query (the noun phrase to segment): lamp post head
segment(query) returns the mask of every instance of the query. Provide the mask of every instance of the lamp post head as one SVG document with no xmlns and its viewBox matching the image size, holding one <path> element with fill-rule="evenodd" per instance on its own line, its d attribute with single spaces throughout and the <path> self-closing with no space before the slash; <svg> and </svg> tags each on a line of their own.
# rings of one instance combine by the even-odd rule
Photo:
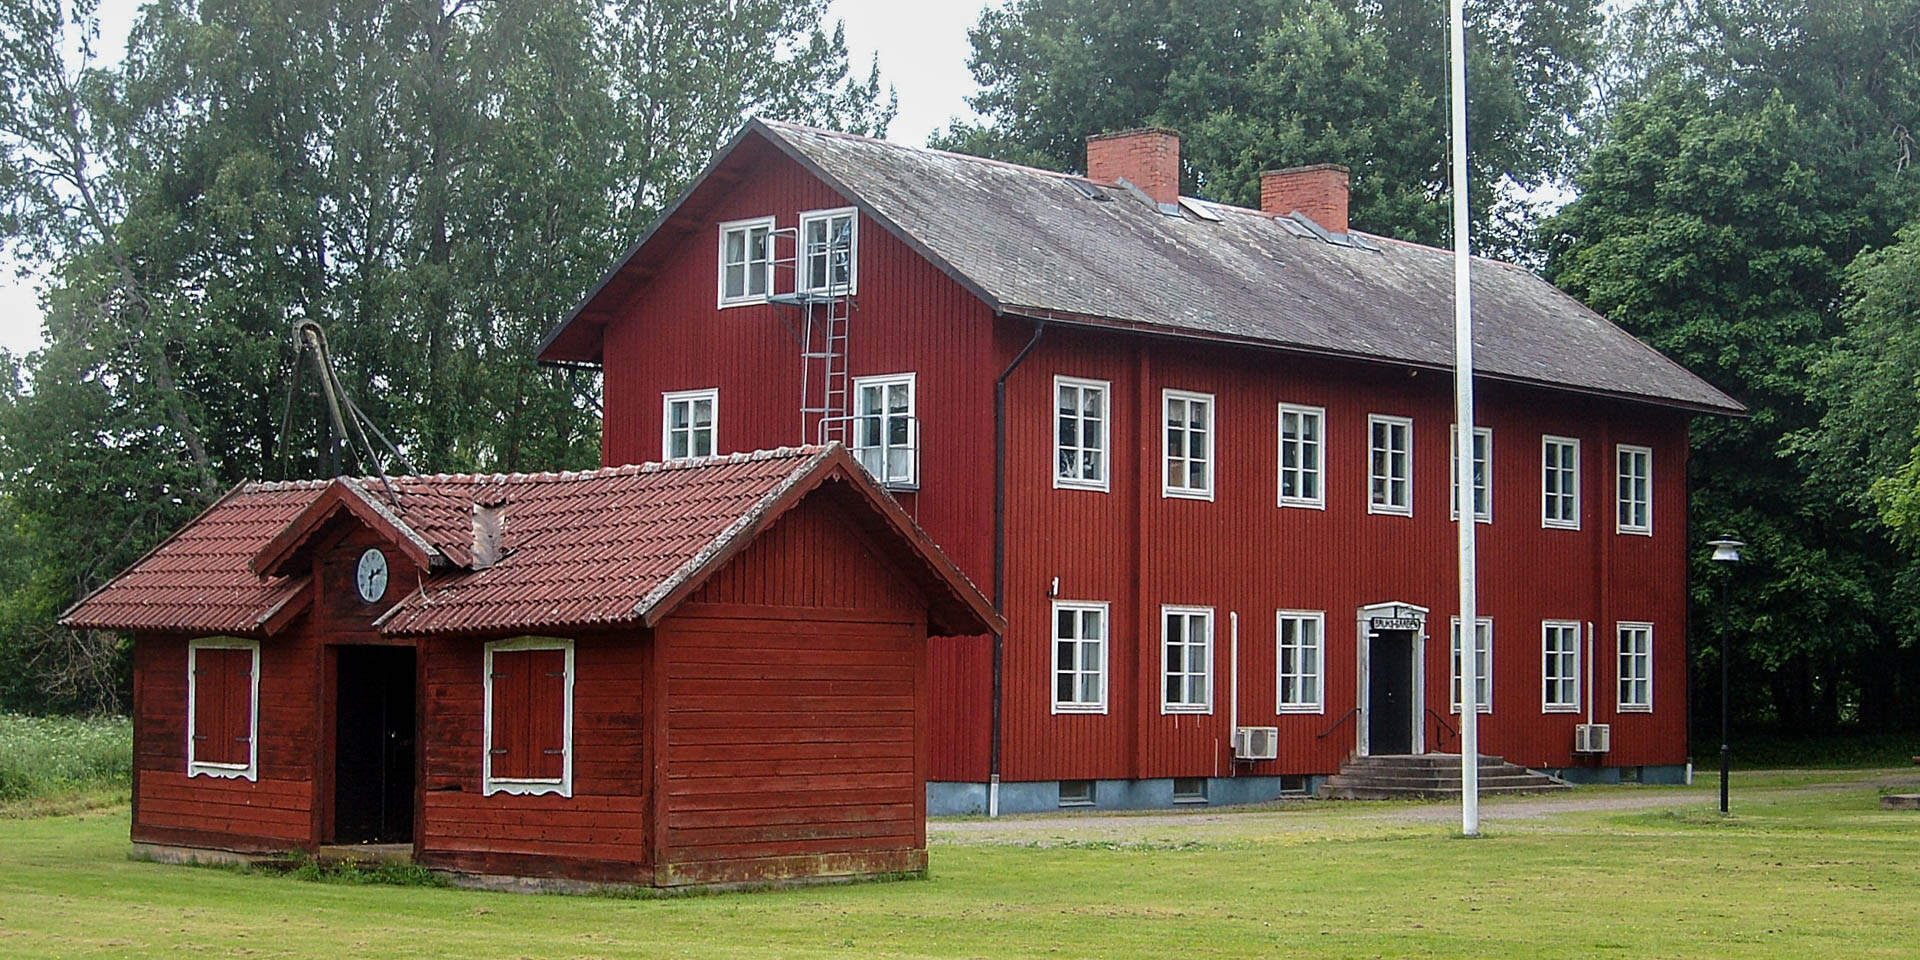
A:
<svg viewBox="0 0 1920 960">
<path fill-rule="evenodd" d="M 1740 549 L 1746 546 L 1744 542 L 1734 539 L 1730 535 L 1708 542 L 1708 546 L 1715 548 L 1711 559 L 1716 562 L 1727 563 L 1734 563 L 1741 560 Z"/>
</svg>

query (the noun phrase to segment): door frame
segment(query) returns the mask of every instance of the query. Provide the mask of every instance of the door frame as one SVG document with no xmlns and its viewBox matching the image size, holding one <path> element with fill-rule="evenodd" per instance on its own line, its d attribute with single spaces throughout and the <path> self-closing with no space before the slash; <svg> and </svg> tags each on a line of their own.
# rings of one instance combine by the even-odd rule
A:
<svg viewBox="0 0 1920 960">
<path fill-rule="evenodd" d="M 1412 659 L 1411 680 L 1411 743 L 1414 754 L 1425 754 L 1425 672 L 1428 608 L 1400 601 L 1388 601 L 1359 606 L 1356 611 L 1357 691 L 1357 724 L 1355 756 L 1371 756 L 1370 733 L 1370 653 L 1372 634 L 1370 620 L 1377 617 L 1418 620 L 1420 626 L 1414 633 L 1411 654 Z"/>
<path fill-rule="evenodd" d="M 411 802 L 414 840 L 413 845 L 417 854 L 424 820 L 426 692 L 423 645 L 412 638 L 398 640 L 377 635 L 353 635 L 325 641 L 317 646 L 320 694 L 317 698 L 320 749 L 315 752 L 313 767 L 314 805 L 314 843 L 321 846 L 339 843 L 336 833 L 337 764 L 339 708 L 340 652 L 345 648 L 378 647 L 411 649 L 414 657 L 413 685 L 414 689 L 413 748 L 414 779 Z"/>
</svg>

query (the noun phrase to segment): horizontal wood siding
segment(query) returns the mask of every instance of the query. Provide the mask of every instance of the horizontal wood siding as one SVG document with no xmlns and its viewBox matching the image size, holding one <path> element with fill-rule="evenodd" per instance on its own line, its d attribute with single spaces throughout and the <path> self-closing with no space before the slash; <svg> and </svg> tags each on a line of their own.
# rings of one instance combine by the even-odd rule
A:
<svg viewBox="0 0 1920 960">
<path fill-rule="evenodd" d="M 772 215 L 782 229 L 796 226 L 800 211 L 845 206 L 850 202 L 775 152 L 750 143 L 743 150 L 765 150 L 752 176 L 690 200 L 698 219 L 606 330 L 603 459 L 608 466 L 661 458 L 662 393 L 718 387 L 717 452 L 745 451 L 815 441 L 818 433 L 803 433 L 800 414 L 801 360 L 793 331 L 801 323 L 798 309 L 767 304 L 717 308 L 717 226 L 720 222 Z M 992 427 L 991 310 L 868 217 L 858 224 L 858 293 L 850 315 L 848 371 L 852 377 L 913 372 L 922 446 L 920 491 L 899 493 L 899 500 L 983 589 L 991 580 Z M 975 669 L 940 684 L 930 704 L 933 724 L 954 734 L 940 739 L 964 749 L 941 751 L 936 779 L 985 779 L 987 732 L 973 721 L 988 686 Z M 932 641 L 943 664 L 984 663 L 985 639 Z M 785 290 L 792 280 L 782 272 L 776 283 Z"/>
<path fill-rule="evenodd" d="M 644 632 L 620 632 L 575 637 L 573 796 L 483 794 L 483 642 L 466 638 L 435 638 L 421 644 L 424 677 L 424 815 L 415 847 L 422 862 L 464 869 L 491 869 L 484 854 L 510 857 L 511 870 L 546 875 L 575 875 L 569 865 L 575 860 L 634 865 L 648 863 L 645 645 L 649 642 Z M 629 870 L 619 876 L 636 883 L 645 880 Z"/>
<path fill-rule="evenodd" d="M 317 648 L 307 630 L 297 629 L 261 642 L 261 674 L 259 682 L 258 780 L 187 775 L 187 637 L 144 635 L 135 638 L 134 650 L 134 839 L 252 850 L 311 846 L 314 842 L 314 748 L 317 723 L 314 696 Z M 194 830 L 191 838 L 176 832 Z"/>
</svg>

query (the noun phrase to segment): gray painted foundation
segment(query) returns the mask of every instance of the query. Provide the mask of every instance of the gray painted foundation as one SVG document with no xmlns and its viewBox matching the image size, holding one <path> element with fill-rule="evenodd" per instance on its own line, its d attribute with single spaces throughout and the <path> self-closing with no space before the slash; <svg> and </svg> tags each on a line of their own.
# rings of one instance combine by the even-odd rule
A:
<svg viewBox="0 0 1920 960">
<path fill-rule="evenodd" d="M 1201 801 L 1173 800 L 1173 779 L 1115 780 L 1094 780 L 1094 798 L 1092 804 L 1061 805 L 1059 781 L 1005 782 L 1001 784 L 1000 813 L 1011 814 L 1088 810 L 1137 810 L 1218 806 L 1264 802 L 1286 797 L 1311 796 L 1325 778 L 1319 775 L 1286 780 L 1305 780 L 1305 791 L 1282 791 L 1283 777 L 1253 776 L 1230 778 L 1206 778 L 1206 799 Z M 927 783 L 927 813 L 932 816 L 984 815 L 987 811 L 987 785 L 983 783 L 949 782 Z"/>
<path fill-rule="evenodd" d="M 1558 778 L 1574 784 L 1591 785 L 1614 785 L 1636 782 L 1651 785 L 1678 785 L 1686 783 L 1686 765 L 1681 764 L 1632 767 L 1594 767 L 1548 768 L 1544 771 Z"/>
</svg>

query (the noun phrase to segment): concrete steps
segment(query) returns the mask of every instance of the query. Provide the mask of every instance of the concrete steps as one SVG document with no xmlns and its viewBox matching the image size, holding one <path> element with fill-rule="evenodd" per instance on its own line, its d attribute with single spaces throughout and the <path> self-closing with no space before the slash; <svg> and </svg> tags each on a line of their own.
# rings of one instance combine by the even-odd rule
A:
<svg viewBox="0 0 1920 960">
<path fill-rule="evenodd" d="M 1458 799 L 1462 794 L 1460 759 L 1459 755 L 1425 754 L 1421 755 L 1393 755 L 1356 758 L 1327 780 L 1320 790 L 1320 797 L 1331 799 L 1396 799 L 1401 798 Z M 1512 764 L 1499 757 L 1483 756 L 1479 758 L 1479 786 L 1481 795 L 1543 793 L 1570 790 L 1570 785 L 1553 777 Z"/>
</svg>

